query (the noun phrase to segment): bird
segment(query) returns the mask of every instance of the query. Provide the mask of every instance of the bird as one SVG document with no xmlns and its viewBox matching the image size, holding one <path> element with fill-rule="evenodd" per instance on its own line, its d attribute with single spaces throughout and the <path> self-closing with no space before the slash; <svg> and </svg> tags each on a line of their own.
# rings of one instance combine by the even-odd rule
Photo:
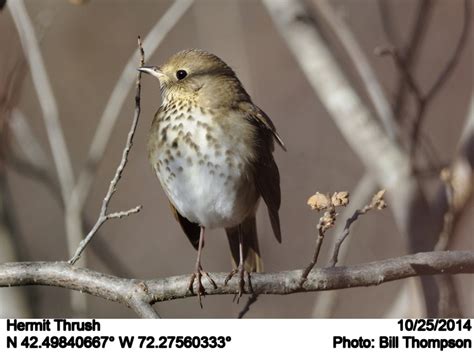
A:
<svg viewBox="0 0 474 353">
<path fill-rule="evenodd" d="M 197 294 L 202 308 L 201 295 L 205 294 L 202 278 L 206 278 L 217 289 L 215 282 L 202 267 L 201 258 L 206 229 L 224 228 L 229 242 L 234 268 L 225 279 L 224 286 L 235 274 L 239 276 L 238 298 L 244 293 L 245 275 L 250 282 L 250 272 L 262 272 L 262 264 L 257 236 L 256 213 L 261 198 L 266 205 L 274 236 L 281 244 L 281 229 L 279 215 L 281 200 L 279 171 L 273 156 L 275 140 L 286 152 L 285 146 L 269 116 L 253 102 L 233 70 L 216 55 L 200 49 L 187 49 L 174 54 L 162 66 L 143 66 L 137 69 L 159 80 L 161 96 L 161 104 L 152 121 L 147 144 L 149 161 L 169 201 L 172 212 L 197 252 L 197 257 L 194 271 L 190 277 L 188 288 L 194 294 L 193 284 L 197 280 Z"/>
</svg>

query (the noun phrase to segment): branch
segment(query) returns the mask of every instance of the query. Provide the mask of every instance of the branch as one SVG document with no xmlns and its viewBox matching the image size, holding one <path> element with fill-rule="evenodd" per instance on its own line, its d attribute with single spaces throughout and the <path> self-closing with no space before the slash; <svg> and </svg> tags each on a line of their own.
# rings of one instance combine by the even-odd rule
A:
<svg viewBox="0 0 474 353">
<path fill-rule="evenodd" d="M 418 52 L 422 45 L 431 18 L 433 6 L 432 0 L 421 0 L 417 6 L 417 13 L 410 32 L 409 38 L 410 38 L 403 53 L 407 66 L 409 69 L 414 66 L 418 57 Z M 402 110 L 405 105 L 405 100 L 407 91 L 405 90 L 406 82 L 403 76 L 400 76 L 396 79 L 398 80 L 394 102 L 394 114 L 397 119 L 400 119 Z M 396 42 L 391 42 L 391 45 L 397 46 Z"/>
<path fill-rule="evenodd" d="M 464 10 L 463 25 L 461 33 L 455 49 L 445 66 L 440 73 L 431 87 L 424 95 L 420 89 L 413 75 L 410 70 L 410 62 L 404 58 L 395 48 L 378 49 L 378 54 L 390 54 L 393 58 L 405 81 L 413 93 L 416 99 L 416 110 L 413 129 L 411 133 L 410 142 L 410 155 L 413 162 L 420 137 L 422 127 L 426 117 L 426 109 L 432 100 L 449 78 L 454 69 L 467 42 L 471 20 L 471 6 L 469 0 L 464 0 Z"/>
<path fill-rule="evenodd" d="M 401 42 L 399 34 L 395 27 L 395 25 L 392 20 L 392 16 L 390 16 L 390 8 L 389 4 L 390 0 L 381 0 L 377 2 L 378 8 L 382 24 L 382 28 L 385 35 L 389 42 L 396 46 Z"/>
<path fill-rule="evenodd" d="M 140 104 L 141 86 L 141 72 L 138 71 L 136 81 L 135 109 L 133 118 L 124 149 L 122 153 L 122 157 L 114 176 L 109 185 L 109 187 L 103 201 L 98 219 L 96 223 L 86 236 L 80 243 L 73 256 L 69 261 L 70 265 L 78 261 L 83 251 L 100 227 L 108 220 L 114 218 L 121 218 L 140 211 L 141 205 L 128 210 L 107 214 L 107 208 L 112 197 L 116 190 L 116 186 L 121 178 L 124 169 L 128 161 L 128 156 L 132 146 L 135 133 L 137 128 L 141 110 Z M 143 66 L 145 61 L 143 48 L 140 37 L 138 37 L 138 46 L 140 54 L 140 66 Z"/>
<path fill-rule="evenodd" d="M 273 294 L 284 295 L 301 292 L 309 292 L 360 287 L 374 286 L 389 282 L 411 277 L 441 274 L 474 274 L 474 251 L 445 251 L 422 253 L 346 267 L 331 267 L 311 270 L 304 284 L 300 284 L 302 269 L 272 273 L 251 273 L 253 294 Z M 9 263 L 0 265 L 0 287 L 35 285 L 53 286 L 80 291 L 111 301 L 122 303 L 130 307 L 143 316 L 150 314 L 146 306 L 137 307 L 137 301 L 150 304 L 194 296 L 188 289 L 189 275 L 184 275 L 152 280 L 125 279 L 83 268 L 76 268 L 65 262 L 24 262 L 22 263 Z M 230 280 L 227 285 L 223 285 L 228 273 L 209 273 L 217 284 L 217 288 L 205 282 L 206 295 L 238 294 L 239 290 L 238 278 Z M 247 286 L 244 291 L 250 294 Z"/>
<path fill-rule="evenodd" d="M 376 182 L 370 172 L 366 172 L 352 192 L 350 197 L 351 201 L 341 213 L 342 214 L 338 217 L 343 220 L 350 218 L 359 206 L 366 203 L 376 190 L 377 186 Z M 312 317 L 325 318 L 333 317 L 333 313 L 335 309 L 340 291 L 328 291 L 326 292 L 322 292 L 315 300 L 312 312 Z M 345 246 L 339 248 L 339 263 L 344 263 L 350 248 L 350 243 L 353 237 L 349 237 L 345 242 Z M 333 234 L 341 234 L 344 230 L 345 225 L 342 221 L 336 224 Z M 330 236 L 329 241 L 328 248 L 333 249 L 337 240 L 336 236 Z"/>
<path fill-rule="evenodd" d="M 449 170 L 448 175 L 444 175 L 446 185 L 441 186 L 438 191 L 435 210 L 436 217 L 444 219 L 444 225 L 435 249 L 440 250 L 449 249 L 452 239 L 451 234 L 455 234 L 455 228 L 463 212 L 466 213 L 466 204 L 472 196 L 474 183 L 474 113 L 474 95 L 471 100 L 462 134 L 459 141 L 458 152 Z M 437 281 L 440 292 L 440 297 L 438 309 L 441 317 L 458 317 L 462 316 L 462 312 L 455 286 L 451 277 L 447 276 L 438 278 Z"/>
<path fill-rule="evenodd" d="M 32 23 L 26 10 L 23 0 L 9 1 L 8 4 L 11 14 L 18 31 L 23 49 L 29 65 L 32 78 L 43 114 L 47 133 L 60 184 L 64 203 L 68 200 L 74 181 L 72 166 L 63 134 L 60 124 L 58 108 L 44 62 L 41 53 Z M 68 239 L 69 243 L 74 239 Z"/>
<path fill-rule="evenodd" d="M 304 21 L 308 14 L 300 1 L 278 0 L 263 0 L 275 24 L 304 73 L 306 78 L 351 148 L 374 176 L 381 187 L 387 189 L 390 198 L 389 202 L 398 228 L 407 238 L 409 242 L 410 252 L 426 251 L 433 249 L 438 224 L 432 219 L 430 208 L 417 179 L 412 175 L 410 157 L 400 145 L 388 137 L 376 119 L 351 85 L 343 70 L 338 65 L 329 47 L 311 21 Z M 424 278 L 424 293 L 429 315 L 435 316 L 437 304 L 437 291 L 433 279 Z"/>
<path fill-rule="evenodd" d="M 467 43 L 467 39 L 468 37 L 472 19 L 471 8 L 471 0 L 464 0 L 464 8 L 463 25 L 460 36 L 455 49 L 451 56 L 448 60 L 445 66 L 440 73 L 436 80 L 426 94 L 425 97 L 426 100 L 430 100 L 437 94 L 440 89 L 449 78 L 453 70 L 456 66 L 460 58 L 460 56 Z"/>
<path fill-rule="evenodd" d="M 51 85 L 39 46 L 38 40 L 31 20 L 25 7 L 23 0 L 8 2 L 10 12 L 18 32 L 23 49 L 30 68 L 30 72 L 42 112 L 48 138 L 60 185 L 62 201 L 66 204 L 70 198 L 70 193 L 74 185 L 74 175 L 72 165 L 60 122 L 58 107 Z M 81 236 L 81 232 L 74 232 L 66 231 L 66 239 L 70 257 L 75 245 L 79 243 Z M 71 298 L 72 309 L 81 315 L 85 310 L 86 304 L 78 294 Z"/>
<path fill-rule="evenodd" d="M 44 149 L 32 129 L 25 114 L 19 108 L 13 108 L 11 111 L 11 116 L 9 120 L 9 124 L 10 130 L 16 141 L 16 145 L 21 152 L 34 168 L 41 169 L 46 173 L 51 167 L 50 161 Z M 60 192 L 58 196 L 62 196 Z"/>
<path fill-rule="evenodd" d="M 343 232 L 338 236 L 334 246 L 332 256 L 329 262 L 329 266 L 333 267 L 337 265 L 340 248 L 342 244 L 349 235 L 352 224 L 356 222 L 359 217 L 374 209 L 381 210 L 385 208 L 386 204 L 383 197 L 385 190 L 381 190 L 374 195 L 370 203 L 366 205 L 361 209 L 356 209 L 351 217 L 347 219 Z"/>
<path fill-rule="evenodd" d="M 316 265 L 324 238 L 326 232 L 335 225 L 337 217 L 336 207 L 346 207 L 349 202 L 349 193 L 344 191 L 342 192 L 335 192 L 332 196 L 322 194 L 318 192 L 308 199 L 307 203 L 312 210 L 321 211 L 325 211 L 323 215 L 320 218 L 317 227 L 317 235 L 314 253 L 311 263 L 305 269 L 301 277 L 301 284 L 303 284 L 312 269 Z"/>
<path fill-rule="evenodd" d="M 13 150 L 7 157 L 7 166 L 16 172 L 43 184 L 49 190 L 50 194 L 62 209 L 64 205 L 61 195 L 61 191 L 58 186 L 54 177 L 50 172 L 49 160 L 42 146 L 28 122 L 30 120 L 19 110 L 15 108 L 11 112 L 11 118 L 9 121 L 9 125 L 18 147 L 24 156 L 23 160 L 13 154 Z M 99 255 L 98 259 L 114 273 L 120 274 L 124 276 L 132 277 L 131 272 L 115 254 L 110 249 L 109 245 L 98 236 L 95 240 L 91 249 L 94 254 Z M 84 228 L 89 229 L 93 226 L 83 217 Z"/>
<path fill-rule="evenodd" d="M 121 110 L 129 91 L 135 82 L 136 64 L 139 58 L 138 53 L 134 51 L 134 54 L 130 57 L 117 82 L 111 94 L 101 117 L 91 144 L 86 162 L 84 167 L 80 173 L 76 184 L 72 190 L 70 203 L 66 205 L 66 225 L 69 231 L 82 233 L 81 228 L 81 213 L 91 189 L 98 166 L 105 152 L 105 150 Z M 143 42 L 144 49 L 150 57 L 153 54 L 166 36 L 176 24 L 186 11 L 193 4 L 193 0 L 176 0 L 174 3 L 159 20 L 146 36 Z"/>
<path fill-rule="evenodd" d="M 384 90 L 381 85 L 367 57 L 363 51 L 353 33 L 341 17 L 336 12 L 331 5 L 328 0 L 313 0 L 314 5 L 337 37 L 340 42 L 351 59 L 351 62 L 357 71 L 362 81 L 378 116 L 383 125 L 386 132 L 392 139 L 397 139 L 399 134 L 399 130 L 390 104 L 384 94 Z"/>
</svg>

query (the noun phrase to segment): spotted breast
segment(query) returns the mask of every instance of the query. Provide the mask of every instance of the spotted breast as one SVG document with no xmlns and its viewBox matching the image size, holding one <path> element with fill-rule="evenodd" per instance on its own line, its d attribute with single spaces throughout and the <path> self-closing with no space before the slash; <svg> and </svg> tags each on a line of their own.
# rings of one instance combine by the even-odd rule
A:
<svg viewBox="0 0 474 353">
<path fill-rule="evenodd" d="M 232 129 L 234 124 L 242 124 L 242 119 L 234 119 L 231 112 L 224 116 L 217 110 L 199 108 L 195 105 L 189 104 L 187 106 L 174 104 L 172 101 L 160 108 L 153 122 L 148 147 L 150 161 L 169 199 L 179 213 L 190 221 L 208 228 L 222 227 L 226 228 L 236 226 L 246 218 L 249 212 L 253 212 L 257 204 L 258 196 L 252 174 L 249 170 L 253 153 L 248 149 L 253 145 L 244 139 L 252 139 L 251 124 Z M 229 129 L 236 131 L 248 130 L 243 135 L 228 134 Z"/>
</svg>

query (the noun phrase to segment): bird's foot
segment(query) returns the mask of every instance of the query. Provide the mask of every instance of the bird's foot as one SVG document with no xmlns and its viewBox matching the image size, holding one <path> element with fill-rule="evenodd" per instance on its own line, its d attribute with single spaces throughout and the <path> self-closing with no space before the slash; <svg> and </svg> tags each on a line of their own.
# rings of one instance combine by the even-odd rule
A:
<svg viewBox="0 0 474 353">
<path fill-rule="evenodd" d="M 232 270 L 227 276 L 224 281 L 224 285 L 227 285 L 228 281 L 235 275 L 238 274 L 239 276 L 239 289 L 238 293 L 234 299 L 234 301 L 237 297 L 237 303 L 238 303 L 245 289 L 245 281 L 244 277 L 247 276 L 247 279 L 249 287 L 251 292 L 253 292 L 253 291 L 250 278 L 250 273 L 245 270 L 243 264 L 240 264 L 237 268 Z"/>
<path fill-rule="evenodd" d="M 197 282 L 197 294 L 199 302 L 201 308 L 203 308 L 202 302 L 202 298 L 201 297 L 205 295 L 205 289 L 202 283 L 202 277 L 204 277 L 208 279 L 208 280 L 214 288 L 218 288 L 215 282 L 206 271 L 203 271 L 201 264 L 197 265 L 195 271 L 190 277 L 188 288 L 189 291 L 194 294 L 194 280 L 198 281 Z"/>
</svg>

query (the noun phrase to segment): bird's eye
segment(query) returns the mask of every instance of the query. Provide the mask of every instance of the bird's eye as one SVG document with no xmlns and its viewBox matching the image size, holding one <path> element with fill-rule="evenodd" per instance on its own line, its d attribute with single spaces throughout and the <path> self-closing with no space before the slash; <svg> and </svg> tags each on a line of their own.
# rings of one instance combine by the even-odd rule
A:
<svg viewBox="0 0 474 353">
<path fill-rule="evenodd" d="M 179 70 L 176 72 L 176 76 L 178 80 L 182 80 L 183 79 L 187 76 L 187 72 L 184 70 Z"/>
</svg>

